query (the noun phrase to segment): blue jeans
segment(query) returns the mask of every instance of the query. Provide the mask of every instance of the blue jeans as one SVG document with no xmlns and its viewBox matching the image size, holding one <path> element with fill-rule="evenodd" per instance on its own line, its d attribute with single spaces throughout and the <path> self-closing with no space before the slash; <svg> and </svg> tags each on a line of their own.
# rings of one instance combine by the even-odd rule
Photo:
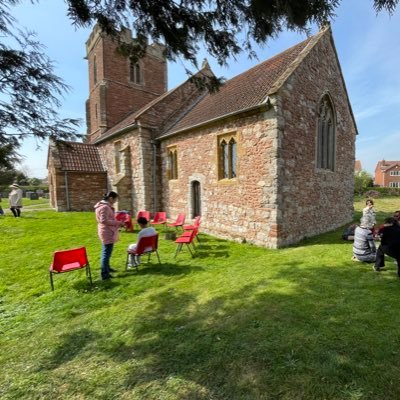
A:
<svg viewBox="0 0 400 400">
<path fill-rule="evenodd" d="M 106 279 L 109 278 L 110 274 L 110 266 L 109 262 L 112 254 L 114 244 L 112 243 L 110 244 L 102 244 L 101 259 L 101 275 L 102 279 Z"/>
</svg>

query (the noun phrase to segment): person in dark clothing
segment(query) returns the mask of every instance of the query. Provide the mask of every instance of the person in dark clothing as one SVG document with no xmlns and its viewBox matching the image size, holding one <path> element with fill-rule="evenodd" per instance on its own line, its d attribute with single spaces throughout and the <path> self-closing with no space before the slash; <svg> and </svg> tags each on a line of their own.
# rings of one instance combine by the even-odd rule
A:
<svg viewBox="0 0 400 400">
<path fill-rule="evenodd" d="M 377 251 L 376 255 L 376 259 L 374 267 L 375 271 L 380 271 L 385 265 L 385 254 L 396 259 L 397 265 L 397 273 L 400 278 L 400 227 L 396 219 L 391 217 L 384 220 L 384 227 L 381 232 L 381 243 Z"/>
</svg>

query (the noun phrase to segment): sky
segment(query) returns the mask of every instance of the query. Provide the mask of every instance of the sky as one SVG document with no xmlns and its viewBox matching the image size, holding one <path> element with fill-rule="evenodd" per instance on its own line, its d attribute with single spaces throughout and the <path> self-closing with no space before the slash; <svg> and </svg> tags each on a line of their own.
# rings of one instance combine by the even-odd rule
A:
<svg viewBox="0 0 400 400">
<path fill-rule="evenodd" d="M 377 15 L 374 10 L 372 0 L 343 0 L 336 12 L 336 17 L 331 23 L 335 44 L 358 129 L 356 145 L 356 159 L 361 161 L 363 169 L 373 174 L 378 160 L 400 160 L 400 39 L 400 5 L 392 17 L 385 11 Z M 90 33 L 90 29 L 74 28 L 66 15 L 67 9 L 63 0 L 40 0 L 39 4 L 33 5 L 27 0 L 20 5 L 11 9 L 12 15 L 18 20 L 19 24 L 35 31 L 47 54 L 55 62 L 55 72 L 72 88 L 62 99 L 63 105 L 59 111 L 61 116 L 67 118 L 81 118 L 83 122 L 79 132 L 85 134 L 85 102 L 88 96 L 87 63 L 85 59 L 85 43 Z M 220 67 L 217 62 L 203 51 L 199 51 L 199 63 L 204 58 L 208 59 L 210 65 L 216 75 L 229 79 L 305 39 L 307 35 L 290 32 L 283 32 L 277 39 L 269 41 L 263 48 L 257 48 L 258 60 L 250 60 L 245 53 L 235 59 L 229 59 L 227 67 Z M 31 177 L 43 178 L 47 176 L 47 143 L 29 139 L 22 144 L 21 153 L 24 157 L 22 165 L 24 171 Z M 168 64 L 169 82 L 169 90 L 187 79 L 184 69 L 185 64 L 181 62 Z M 319 29 L 311 25 L 311 33 L 315 34 Z"/>
</svg>

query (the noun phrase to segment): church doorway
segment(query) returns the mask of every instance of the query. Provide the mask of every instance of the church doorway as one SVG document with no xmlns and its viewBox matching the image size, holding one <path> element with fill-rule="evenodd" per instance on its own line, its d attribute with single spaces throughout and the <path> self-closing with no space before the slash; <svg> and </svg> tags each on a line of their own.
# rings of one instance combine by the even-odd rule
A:
<svg viewBox="0 0 400 400">
<path fill-rule="evenodd" d="M 193 181 L 191 185 L 192 203 L 192 218 L 196 217 L 201 215 L 201 197 L 200 182 L 198 181 Z"/>
</svg>

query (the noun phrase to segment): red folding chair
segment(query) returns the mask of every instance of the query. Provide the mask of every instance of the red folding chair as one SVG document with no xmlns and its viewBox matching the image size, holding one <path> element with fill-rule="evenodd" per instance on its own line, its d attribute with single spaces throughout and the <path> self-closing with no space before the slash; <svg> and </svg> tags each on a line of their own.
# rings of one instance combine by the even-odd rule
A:
<svg viewBox="0 0 400 400">
<path fill-rule="evenodd" d="M 186 217 L 184 213 L 180 213 L 182 214 L 178 214 L 177 218 L 175 222 L 167 223 L 167 226 L 170 227 L 175 227 L 177 229 L 179 227 L 181 227 L 183 230 L 183 225 L 185 222 L 185 217 Z"/>
<path fill-rule="evenodd" d="M 141 217 L 147 218 L 145 219 L 148 221 L 150 221 L 150 212 L 148 211 L 142 210 L 138 212 L 136 220 Z"/>
<path fill-rule="evenodd" d="M 128 249 L 127 252 L 126 264 L 125 269 L 128 270 L 129 259 L 130 255 L 136 256 L 140 256 L 144 254 L 148 254 L 148 261 L 150 261 L 151 255 L 154 251 L 156 253 L 158 260 L 159 264 L 161 264 L 160 258 L 158 252 L 158 234 L 154 235 L 140 238 L 135 249 Z M 136 264 L 134 266 L 138 271 L 138 265 Z"/>
<path fill-rule="evenodd" d="M 124 223 L 125 230 L 128 231 L 132 232 L 134 229 L 134 228 L 130 214 L 126 212 L 117 212 L 115 215 L 116 220 Z"/>
<path fill-rule="evenodd" d="M 178 244 L 175 255 L 175 259 L 182 249 L 182 248 L 185 243 L 192 257 L 194 256 L 194 252 L 196 251 L 196 247 L 193 241 L 196 236 L 198 232 L 197 228 L 190 231 L 186 231 L 179 237 L 174 242 Z M 193 253 L 190 245 L 190 243 L 193 247 Z"/>
<path fill-rule="evenodd" d="M 86 249 L 87 248 L 83 247 L 73 249 L 57 251 L 53 253 L 53 260 L 50 266 L 49 270 L 51 287 L 54 292 L 53 274 L 65 273 L 85 268 L 87 276 L 90 282 L 91 288 L 93 285 L 91 275 L 90 265 L 87 256 Z"/>
<path fill-rule="evenodd" d="M 161 224 L 165 226 L 167 222 L 166 213 L 167 212 L 156 212 L 153 219 L 150 223 L 153 225 L 161 225 Z"/>
<path fill-rule="evenodd" d="M 194 219 L 193 224 L 189 225 L 184 225 L 183 228 L 185 230 L 192 230 L 196 228 L 199 228 L 200 224 L 201 216 L 196 216 Z"/>
</svg>

